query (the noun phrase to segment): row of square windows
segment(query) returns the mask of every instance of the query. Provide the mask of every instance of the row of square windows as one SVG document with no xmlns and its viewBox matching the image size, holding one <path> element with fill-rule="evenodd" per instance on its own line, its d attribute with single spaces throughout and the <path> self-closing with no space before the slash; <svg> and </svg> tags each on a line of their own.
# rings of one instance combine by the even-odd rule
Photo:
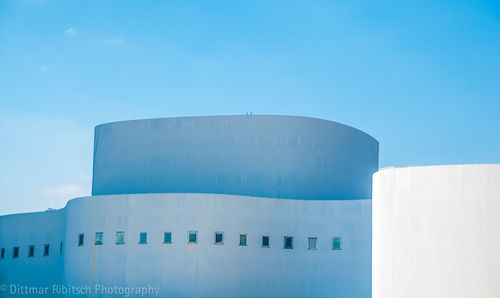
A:
<svg viewBox="0 0 500 298">
<path fill-rule="evenodd" d="M 14 246 L 12 252 L 12 258 L 19 258 L 20 248 L 19 246 Z M 46 257 L 50 255 L 50 244 L 44 244 L 43 249 L 43 256 Z M 28 250 L 28 257 L 34 257 L 35 255 L 35 250 L 36 246 L 34 245 L 29 245 Z M 1 248 L 0 259 L 4 259 L 6 255 L 6 250 L 5 248 Z M 62 254 L 63 250 L 63 242 L 61 242 L 60 245 L 60 254 Z"/>
<path fill-rule="evenodd" d="M 198 244 L 198 231 L 189 231 L 187 237 L 187 244 Z M 214 245 L 224 245 L 224 232 L 214 232 Z M 284 236 L 283 245 L 283 249 L 293 249 L 293 244 L 294 240 L 293 236 Z M 332 250 L 341 250 L 341 237 L 332 237 Z M 118 245 L 125 244 L 125 232 L 121 231 L 116 233 L 116 244 Z M 317 249 L 317 237 L 308 237 L 308 249 L 313 250 Z M 172 232 L 163 232 L 163 244 L 172 244 Z M 103 232 L 96 232 L 94 245 L 103 245 Z M 239 234 L 239 246 L 247 246 L 247 234 Z M 147 244 L 147 232 L 141 232 L 139 235 L 139 244 Z M 270 236 L 262 236 L 262 247 L 270 247 Z M 85 235 L 81 233 L 78 238 L 78 246 L 83 246 L 84 244 Z"/>
<path fill-rule="evenodd" d="M 293 236 L 284 236 L 283 245 L 283 249 L 293 249 L 294 240 Z M 188 244 L 198 244 L 198 231 L 188 231 Z M 214 245 L 224 245 L 224 232 L 214 232 Z M 332 250 L 341 250 L 341 237 L 332 237 Z M 116 244 L 118 245 L 125 244 L 125 232 L 116 232 Z M 308 237 L 308 249 L 313 250 L 317 249 L 317 237 Z M 103 245 L 103 232 L 96 232 L 95 237 L 95 245 Z M 163 243 L 166 244 L 172 244 L 172 232 L 164 232 Z M 239 246 L 247 246 L 247 234 L 240 234 L 239 241 Z M 139 236 L 139 244 L 147 244 L 147 232 L 141 232 Z M 262 247 L 270 247 L 270 236 L 262 236 Z M 12 253 L 12 258 L 19 258 L 20 246 L 14 246 Z M 35 257 L 35 245 L 29 245 L 28 250 L 28 257 Z M 78 246 L 84 246 L 85 235 L 82 232 L 78 237 Z M 50 252 L 50 245 L 45 243 L 43 251 L 43 256 L 49 256 Z M 6 248 L 1 248 L 0 258 L 4 259 L 6 255 Z M 60 255 L 63 251 L 63 241 L 60 244 Z"/>
</svg>

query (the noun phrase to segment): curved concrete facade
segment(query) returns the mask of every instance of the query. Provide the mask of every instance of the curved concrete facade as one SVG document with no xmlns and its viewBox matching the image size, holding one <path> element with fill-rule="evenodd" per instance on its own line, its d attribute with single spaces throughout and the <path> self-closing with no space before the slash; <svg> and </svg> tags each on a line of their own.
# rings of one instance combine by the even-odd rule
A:
<svg viewBox="0 0 500 298">
<path fill-rule="evenodd" d="M 472 165 L 438 166 L 386 169 L 374 174 L 373 187 L 373 249 L 372 294 L 374 298 L 381 298 L 476 297 L 492 298 L 500 296 L 500 239 L 497 234 L 500 223 L 500 165 Z"/>
<path fill-rule="evenodd" d="M 0 247 L 4 253 L 0 259 L 0 297 L 23 297 L 23 287 L 47 288 L 48 296 L 103 297 L 317 297 L 360 298 L 371 297 L 371 176 L 378 168 L 378 142 L 363 132 L 334 122 L 302 117 L 280 116 L 219 116 L 157 119 L 119 122 L 101 125 L 95 129 L 93 196 L 70 200 L 64 209 L 30 214 L 0 216 Z M 158 296 L 153 293 L 128 295 L 97 291 L 99 286 L 124 289 L 137 287 L 158 289 Z M 195 243 L 188 242 L 189 231 L 198 233 Z M 64 292 L 73 286 L 85 293 Z M 7 292 L 2 292 L 2 284 L 7 285 Z M 46 244 L 50 250 L 45 254 Z"/>
<path fill-rule="evenodd" d="M 161 288 L 162 297 L 370 297 L 370 224 L 371 200 L 347 201 L 322 201 L 276 200 L 264 198 L 203 194 L 148 194 L 144 195 L 119 195 L 77 199 L 69 202 L 67 208 L 66 238 L 67 248 L 64 257 L 72 262 L 65 262 L 65 283 L 74 285 L 93 284 L 116 285 L 150 285 Z M 103 246 L 94 246 L 93 239 L 96 230 L 104 233 Z M 116 231 L 125 231 L 125 245 L 115 245 Z M 188 244 L 187 231 L 198 231 L 198 240 L 196 244 Z M 332 237 L 342 237 L 342 250 L 332 250 Z M 88 236 L 88 243 L 81 247 L 77 246 L 77 237 L 81 232 Z M 223 245 L 214 245 L 214 231 L 223 232 Z M 163 231 L 172 231 L 172 244 L 163 244 Z M 284 249 L 284 236 L 293 236 L 293 249 Z M 308 250 L 308 237 L 317 237 L 317 249 Z M 148 244 L 139 244 L 140 232 L 148 232 Z M 265 235 L 270 236 L 270 248 L 262 247 L 261 237 Z M 239 246 L 239 234 L 247 234 L 247 246 Z"/>
<path fill-rule="evenodd" d="M 80 287 L 89 286 L 93 292 L 88 295 L 63 295 L 79 297 L 115 297 L 120 295 L 102 295 L 93 290 L 98 285 L 109 287 L 158 287 L 162 297 L 370 297 L 371 219 L 371 200 L 294 200 L 207 194 L 146 194 L 142 195 L 117 195 L 80 198 L 69 201 L 65 209 L 56 211 L 5 216 L 0 217 L 0 246 L 10 248 L 20 246 L 20 257 L 13 259 L 10 250 L 0 262 L 0 284 L 48 287 L 51 294 L 53 284 Z M 197 231 L 197 244 L 188 244 L 187 231 Z M 223 232 L 223 245 L 214 245 L 214 231 Z M 284 236 L 293 236 L 293 249 L 284 249 Z M 332 250 L 332 237 L 341 237 L 341 250 Z M 116 244 L 116 232 L 125 232 L 125 244 Z M 95 245 L 95 232 L 103 232 L 103 245 Z M 51 254 L 46 257 L 41 255 L 45 243 L 51 244 Z M 163 243 L 164 231 L 172 232 L 172 243 Z M 27 257 L 29 244 L 36 246 L 35 257 Z M 247 235 L 247 245 L 239 246 L 239 234 Z M 262 236 L 270 236 L 270 247 L 262 247 Z M 141 231 L 147 233 L 147 244 L 139 244 Z M 316 249 L 309 249 L 309 237 L 316 237 Z M 79 234 L 84 234 L 84 244 L 79 246 Z M 63 251 L 59 251 L 59 243 L 64 242 Z M 5 295 L 9 297 L 24 295 Z"/>
<path fill-rule="evenodd" d="M 290 116 L 210 116 L 200 117 L 167 118 L 118 122 L 100 125 L 95 128 L 93 195 L 148 193 L 211 193 L 308 200 L 314 199 L 331 200 L 365 199 L 371 197 L 371 176 L 378 168 L 378 142 L 364 132 L 335 122 L 311 118 Z"/>
<path fill-rule="evenodd" d="M 61 242 L 63 242 L 65 237 L 65 227 L 66 219 L 64 210 L 49 211 L 34 213 L 19 214 L 0 216 L 0 249 L 4 250 L 3 257 L 0 255 L 0 285 L 15 285 L 24 284 L 28 285 L 49 286 L 63 282 L 63 272 L 64 260 L 61 251 Z M 17 259 L 13 257 L 13 251 L 16 246 L 19 250 Z M 29 247 L 34 245 L 34 251 L 33 256 L 29 257 Z M 49 245 L 49 254 L 44 256 L 45 245 Z M 10 297 L 4 292 L 0 291 L 0 297 Z"/>
</svg>

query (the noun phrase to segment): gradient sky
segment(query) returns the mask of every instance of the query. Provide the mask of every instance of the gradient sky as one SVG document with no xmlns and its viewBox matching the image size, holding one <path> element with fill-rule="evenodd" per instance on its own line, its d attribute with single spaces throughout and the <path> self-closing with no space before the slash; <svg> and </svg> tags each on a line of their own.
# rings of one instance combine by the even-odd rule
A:
<svg viewBox="0 0 500 298">
<path fill-rule="evenodd" d="M 285 114 L 311 116 L 340 122 L 361 129 L 380 141 L 380 167 L 399 166 L 500 162 L 500 1 L 454 1 L 383 1 L 146 1 L 0 0 L 0 214 L 62 208 L 69 198 L 90 194 L 92 165 L 93 127 L 99 123 L 129 119 L 197 115 L 242 114 Z"/>
</svg>

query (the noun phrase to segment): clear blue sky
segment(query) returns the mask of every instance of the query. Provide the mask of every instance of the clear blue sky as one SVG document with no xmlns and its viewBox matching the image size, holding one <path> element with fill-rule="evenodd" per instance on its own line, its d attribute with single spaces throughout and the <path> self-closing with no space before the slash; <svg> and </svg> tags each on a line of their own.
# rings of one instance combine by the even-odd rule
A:
<svg viewBox="0 0 500 298">
<path fill-rule="evenodd" d="M 500 162 L 500 1 L 398 1 L 145 1 L 1 0 L 0 8 L 0 214 L 64 207 L 67 200 L 75 196 L 89 194 L 92 162 L 93 127 L 99 123 L 127 119 L 197 115 L 242 114 L 286 114 L 312 116 L 345 123 L 365 131 L 380 141 L 380 167 L 422 165 Z"/>
</svg>

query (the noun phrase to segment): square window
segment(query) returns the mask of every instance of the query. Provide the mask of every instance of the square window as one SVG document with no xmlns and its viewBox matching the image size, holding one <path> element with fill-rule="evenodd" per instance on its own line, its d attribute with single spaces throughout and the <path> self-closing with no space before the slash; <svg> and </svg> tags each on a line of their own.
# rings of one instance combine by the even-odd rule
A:
<svg viewBox="0 0 500 298">
<path fill-rule="evenodd" d="M 262 239 L 262 247 L 270 247 L 270 237 L 268 236 L 263 236 Z"/>
<path fill-rule="evenodd" d="M 335 250 L 339 250 L 343 249 L 341 247 L 341 237 L 333 237 L 333 242 L 332 249 Z"/>
<path fill-rule="evenodd" d="M 164 238 L 163 243 L 166 244 L 171 244 L 172 242 L 172 232 L 164 232 Z"/>
<path fill-rule="evenodd" d="M 125 232 L 121 231 L 120 232 L 116 232 L 116 244 L 118 245 L 125 244 Z"/>
<path fill-rule="evenodd" d="M 29 248 L 28 257 L 34 257 L 35 250 L 35 246 L 34 245 L 30 245 Z"/>
<path fill-rule="evenodd" d="M 247 246 L 247 234 L 240 234 L 239 243 L 240 246 Z"/>
<path fill-rule="evenodd" d="M 103 245 L 103 232 L 96 232 L 95 241 L 95 245 Z"/>
<path fill-rule="evenodd" d="M 284 249 L 293 249 L 293 237 L 289 236 L 284 236 Z"/>
<path fill-rule="evenodd" d="M 309 237 L 308 240 L 308 249 L 311 250 L 316 250 L 317 248 L 317 238 L 315 237 Z"/>
<path fill-rule="evenodd" d="M 139 244 L 147 244 L 147 234 L 146 232 L 142 232 L 141 231 L 140 236 Z"/>
<path fill-rule="evenodd" d="M 197 243 L 197 231 L 189 231 L 188 234 L 188 243 Z"/>
<path fill-rule="evenodd" d="M 50 245 L 49 244 L 45 244 L 44 247 L 44 254 L 42 255 L 46 256 L 49 256 Z"/>
<path fill-rule="evenodd" d="M 84 235 L 82 232 L 80 235 L 79 233 L 78 242 L 78 246 L 83 246 L 84 244 Z"/>
<path fill-rule="evenodd" d="M 1 251 L 1 259 L 4 259 L 5 257 L 5 248 L 2 248 Z"/>
<path fill-rule="evenodd" d="M 14 247 L 13 250 L 13 258 L 18 258 L 19 256 L 19 247 Z"/>
<path fill-rule="evenodd" d="M 223 245 L 223 232 L 216 232 L 214 233 L 215 235 L 215 243 L 213 244 L 218 245 Z"/>
</svg>

